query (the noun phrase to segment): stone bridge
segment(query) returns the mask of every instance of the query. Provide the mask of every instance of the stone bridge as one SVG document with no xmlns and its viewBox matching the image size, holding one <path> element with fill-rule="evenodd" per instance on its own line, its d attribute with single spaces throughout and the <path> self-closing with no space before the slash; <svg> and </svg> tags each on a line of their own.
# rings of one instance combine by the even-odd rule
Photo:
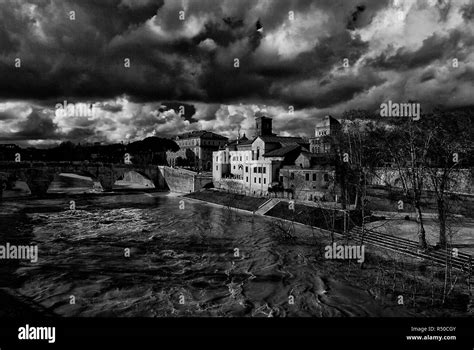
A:
<svg viewBox="0 0 474 350">
<path fill-rule="evenodd" d="M 13 180 L 26 182 L 30 189 L 33 195 L 41 195 L 46 193 L 55 176 L 61 173 L 71 173 L 83 176 L 91 177 L 94 181 L 100 182 L 104 190 L 111 190 L 115 182 L 123 177 L 126 172 L 134 171 L 138 173 L 152 181 L 157 189 L 167 189 L 166 183 L 157 165 L 116 164 L 82 162 L 0 162 L 0 180 L 7 181 Z"/>
<path fill-rule="evenodd" d="M 203 188 L 213 187 L 212 173 L 209 172 L 199 173 L 181 168 L 178 168 L 166 166 L 160 166 L 158 167 L 165 182 L 166 186 L 171 192 L 182 193 L 188 193 L 198 191 Z"/>
</svg>

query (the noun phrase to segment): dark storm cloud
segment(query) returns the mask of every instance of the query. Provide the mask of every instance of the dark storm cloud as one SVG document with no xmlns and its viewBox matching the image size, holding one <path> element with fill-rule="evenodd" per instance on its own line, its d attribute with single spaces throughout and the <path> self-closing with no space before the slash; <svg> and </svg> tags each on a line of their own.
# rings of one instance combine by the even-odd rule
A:
<svg viewBox="0 0 474 350">
<path fill-rule="evenodd" d="M 458 48 L 458 44 L 463 40 L 461 32 L 453 30 L 448 37 L 440 37 L 439 35 L 435 34 L 424 40 L 422 46 L 417 50 L 413 52 L 400 48 L 395 55 L 391 55 L 383 54 L 374 59 L 367 60 L 367 64 L 373 67 L 387 69 L 406 70 L 426 66 L 432 62 L 439 59 L 449 57 L 449 58 L 456 57 L 459 59 L 463 59 L 466 55 Z"/>
<path fill-rule="evenodd" d="M 347 29 L 354 30 L 358 24 L 358 21 L 360 17 L 365 10 L 365 6 L 363 5 L 358 5 L 353 13 L 351 14 L 347 25 Z"/>
<path fill-rule="evenodd" d="M 466 21 L 472 21 L 474 18 L 474 0 L 473 2 L 466 4 L 465 5 L 461 7 L 460 11 L 462 14 L 463 19 Z"/>
<path fill-rule="evenodd" d="M 239 122 L 226 117 L 222 105 L 278 105 L 283 112 L 291 105 L 298 109 L 300 118 L 309 123 L 309 114 L 320 115 L 331 109 L 342 112 L 345 108 L 370 108 L 388 96 L 422 96 L 424 103 L 466 103 L 466 89 L 472 86 L 473 23 L 474 4 L 467 0 L 452 2 L 441 0 L 394 1 L 390 0 L 194 0 L 190 1 L 156 0 L 4 0 L 0 9 L 0 100 L 34 103 L 36 116 L 25 117 L 24 111 L 14 127 L 10 116 L 20 112 L 0 103 L 0 126 L 13 132 L 14 137 L 54 139 L 60 137 L 79 139 L 104 137 L 115 140 L 144 136 L 155 131 L 170 134 L 207 127 L 222 130 L 239 128 Z M 99 114 L 93 118 L 68 120 L 54 117 L 54 105 L 64 100 L 97 103 Z M 449 74 L 443 71 L 443 65 L 456 57 L 462 66 Z M 236 115 L 244 124 L 253 109 L 249 108 L 244 115 Z M 185 104 L 184 116 L 176 115 L 176 109 Z M 450 97 L 444 90 L 453 91 L 460 96 Z M 293 130 L 302 130 L 304 124 L 294 125 Z M 21 67 L 15 67 L 16 58 L 21 58 Z M 343 59 L 349 60 L 349 67 L 342 67 Z M 178 12 L 183 10 L 185 19 L 181 20 Z M 75 20 L 70 20 L 70 11 L 74 11 Z M 235 58 L 239 59 L 239 67 L 234 67 Z M 161 102 L 169 107 L 160 110 Z M 33 125 L 43 134 L 37 135 Z M 124 65 L 129 58 L 130 68 Z"/>
<path fill-rule="evenodd" d="M 65 135 L 62 135 L 62 138 L 65 139 L 69 140 L 73 142 L 82 142 L 87 139 L 92 137 L 98 140 L 102 140 L 102 135 L 98 135 L 96 131 L 94 129 L 90 128 L 74 128 L 69 132 Z"/>
<path fill-rule="evenodd" d="M 425 71 L 420 78 L 420 83 L 421 83 L 434 79 L 436 75 L 435 71 L 432 69 L 428 69 L 430 70 Z"/>
<path fill-rule="evenodd" d="M 0 121 L 8 121 L 13 120 L 17 118 L 15 114 L 9 111 L 5 112 L 0 112 Z"/>
<path fill-rule="evenodd" d="M 119 112 L 123 110 L 123 106 L 115 104 L 106 103 L 106 104 L 101 105 L 100 108 L 105 111 L 113 112 L 114 113 Z"/>
<path fill-rule="evenodd" d="M 43 113 L 39 110 L 34 109 L 27 117 L 26 119 L 18 123 L 16 126 L 19 130 L 8 135 L 2 135 L 2 138 L 13 140 L 22 140 L 26 139 L 31 140 L 58 139 L 59 137 L 57 130 L 57 127 L 49 117 L 49 116 Z"/>
<path fill-rule="evenodd" d="M 461 70 L 457 75 L 456 73 L 456 79 L 460 81 L 461 82 L 467 82 L 472 83 L 474 80 L 474 68 L 472 67 L 466 67 L 466 68 Z"/>
<path fill-rule="evenodd" d="M 341 1 L 336 1 L 336 8 L 331 1 L 322 1 L 316 5 L 310 1 L 273 1 L 267 10 L 257 14 L 248 11 L 257 4 L 253 1 L 242 0 L 233 3 L 214 0 L 194 1 L 189 3 L 186 15 L 205 18 L 201 29 L 190 35 L 172 35 L 181 30 L 185 24 L 178 17 L 179 5 L 172 4 L 165 8 L 164 1 L 123 1 L 117 0 L 95 1 L 91 0 L 75 1 L 32 1 L 26 2 L 7 0 L 8 5 L 0 9 L 0 37 L 4 43 L 2 48 L 7 55 L 0 60 L 0 73 L 4 78 L 0 84 L 0 96 L 8 98 L 48 99 L 58 97 L 101 99 L 126 94 L 137 100 L 148 101 L 159 99 L 193 100 L 223 102 L 256 97 L 265 98 L 269 96 L 268 88 L 273 80 L 295 79 L 304 69 L 308 75 L 307 67 L 319 58 L 297 58 L 277 65 L 270 58 L 258 62 L 251 55 L 260 45 L 264 35 L 256 30 L 257 20 L 266 31 L 276 30 L 287 19 L 288 11 L 294 11 L 298 16 L 315 7 L 332 12 L 338 18 L 344 19 L 355 8 Z M 219 53 L 232 45 L 242 45 L 237 53 L 242 61 L 242 73 L 237 73 L 231 61 L 219 61 Z M 383 1 L 369 1 L 355 6 L 358 12 L 373 13 L 383 6 Z M 198 45 L 207 39 L 216 43 L 217 50 L 208 52 Z M 312 54 L 318 56 L 321 52 L 320 64 L 325 58 L 327 51 L 322 48 Z M 170 36 L 163 39 L 152 30 L 153 26 Z M 21 58 L 22 67 L 16 70 L 13 65 L 16 57 Z M 329 41 L 341 35 L 342 25 L 339 31 L 323 40 Z M 124 68 L 124 58 L 130 58 L 131 68 Z M 75 11 L 75 21 L 70 20 L 70 11 Z M 351 41 L 339 43 L 351 48 Z M 333 47 L 336 52 L 341 48 Z"/>
<path fill-rule="evenodd" d="M 332 76 L 321 81 L 312 81 L 294 86 L 287 87 L 288 90 L 282 93 L 289 96 L 288 104 L 296 106 L 298 108 L 302 108 L 314 106 L 318 108 L 325 108 L 350 100 L 356 95 L 376 86 L 383 84 L 386 80 L 380 77 L 370 69 L 367 69 L 358 75 L 345 75 L 340 77 Z"/>
</svg>

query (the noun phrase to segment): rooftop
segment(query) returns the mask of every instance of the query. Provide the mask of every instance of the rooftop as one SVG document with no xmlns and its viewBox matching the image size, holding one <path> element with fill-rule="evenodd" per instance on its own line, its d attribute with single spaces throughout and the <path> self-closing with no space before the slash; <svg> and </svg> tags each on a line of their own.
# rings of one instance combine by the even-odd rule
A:
<svg viewBox="0 0 474 350">
<path fill-rule="evenodd" d="M 283 157 L 287 155 L 289 153 L 293 151 L 301 149 L 301 146 L 297 144 L 293 144 L 291 145 L 283 146 L 283 147 L 273 150 L 264 154 L 263 157 Z"/>
<path fill-rule="evenodd" d="M 260 136 L 258 137 L 264 141 L 264 142 L 273 143 L 279 143 L 283 146 L 293 144 L 295 143 L 300 144 L 306 144 L 307 142 L 303 138 L 299 137 L 295 137 L 275 136 Z"/>
<path fill-rule="evenodd" d="M 250 143 L 254 141 L 253 140 L 251 141 L 248 139 L 245 134 L 239 139 L 236 139 L 229 141 L 227 145 L 230 146 L 235 146 L 244 143 L 248 143 L 250 141 Z"/>
</svg>

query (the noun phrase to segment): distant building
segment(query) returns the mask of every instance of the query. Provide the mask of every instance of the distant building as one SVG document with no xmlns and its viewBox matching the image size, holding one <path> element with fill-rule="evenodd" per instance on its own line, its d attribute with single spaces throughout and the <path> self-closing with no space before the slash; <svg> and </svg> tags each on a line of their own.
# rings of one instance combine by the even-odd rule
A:
<svg viewBox="0 0 474 350">
<path fill-rule="evenodd" d="M 328 116 L 322 122 L 317 124 L 315 130 L 315 137 L 310 139 L 311 144 L 305 138 L 276 136 L 272 131 L 272 119 L 265 116 L 258 116 L 256 120 L 256 132 L 254 140 L 244 138 L 235 140 L 227 144 L 225 148 L 213 153 L 213 173 L 214 187 L 232 190 L 252 195 L 267 195 L 271 192 L 287 193 L 290 197 L 305 200 L 315 200 L 319 198 L 333 199 L 335 191 L 335 168 L 331 161 L 331 142 L 322 138 L 330 136 L 337 131 L 340 125 L 334 118 Z M 310 151 L 310 144 L 314 146 L 314 153 Z"/>
<path fill-rule="evenodd" d="M 313 137 L 309 139 L 310 147 L 310 152 L 301 152 L 293 165 L 287 166 L 280 170 L 280 181 L 284 189 L 291 192 L 295 198 L 303 200 L 315 200 L 319 199 L 330 200 L 335 200 L 336 196 L 339 192 L 336 182 L 336 175 L 334 159 L 336 135 L 341 129 L 341 124 L 333 117 L 326 115 L 321 122 L 316 123 Z"/>
<path fill-rule="evenodd" d="M 228 138 L 209 131 L 194 131 L 176 136 L 174 140 L 181 149 L 176 152 L 167 151 L 166 156 L 168 164 L 172 166 L 187 166 L 201 170 L 210 171 L 212 164 L 212 152 L 219 150 L 222 147 L 228 142 Z"/>
<path fill-rule="evenodd" d="M 328 115 L 324 117 L 322 121 L 318 122 L 315 127 L 314 137 L 309 139 L 310 145 L 310 153 L 316 153 L 329 154 L 334 151 L 333 146 L 334 141 L 334 137 L 341 129 L 341 124 L 334 118 Z"/>
<path fill-rule="evenodd" d="M 240 139 L 236 140 L 226 145 L 225 149 L 214 152 L 213 157 L 213 177 L 215 187 L 227 188 L 231 182 L 234 189 L 254 195 L 267 195 L 271 187 L 278 184 L 279 169 L 286 164 L 292 164 L 302 149 L 306 149 L 308 145 L 304 139 L 299 137 L 288 137 L 276 136 L 272 131 L 272 119 L 265 116 L 260 116 L 256 118 L 256 132 L 254 140 Z"/>
<path fill-rule="evenodd" d="M 312 154 L 308 152 L 302 152 L 296 161 L 295 165 L 285 166 L 280 170 L 280 182 L 285 191 L 292 193 L 293 198 L 312 201 L 320 199 L 329 201 L 333 201 L 338 193 L 338 187 L 336 183 L 336 174 L 335 167 L 330 164 L 317 164 L 318 157 L 311 157 Z"/>
</svg>

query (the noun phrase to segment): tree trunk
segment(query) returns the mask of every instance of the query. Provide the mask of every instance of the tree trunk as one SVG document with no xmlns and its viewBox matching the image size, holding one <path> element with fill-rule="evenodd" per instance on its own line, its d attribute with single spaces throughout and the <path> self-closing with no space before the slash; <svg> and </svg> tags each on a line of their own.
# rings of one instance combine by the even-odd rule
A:
<svg viewBox="0 0 474 350">
<path fill-rule="evenodd" d="M 439 242 L 440 246 L 444 248 L 447 244 L 446 233 L 446 212 L 445 208 L 444 201 L 443 199 L 438 199 L 437 203 L 438 209 L 439 230 Z"/>
<path fill-rule="evenodd" d="M 419 233 L 419 244 L 421 249 L 426 249 L 427 247 L 426 237 L 423 220 L 422 214 L 421 207 L 419 202 L 416 203 L 416 208 L 418 216 L 420 228 Z"/>
<path fill-rule="evenodd" d="M 340 181 L 341 197 L 341 202 L 342 208 L 344 211 L 347 207 L 347 195 L 346 170 L 344 164 L 340 164 L 342 165 L 339 165 L 340 177 L 339 176 Z"/>
</svg>

